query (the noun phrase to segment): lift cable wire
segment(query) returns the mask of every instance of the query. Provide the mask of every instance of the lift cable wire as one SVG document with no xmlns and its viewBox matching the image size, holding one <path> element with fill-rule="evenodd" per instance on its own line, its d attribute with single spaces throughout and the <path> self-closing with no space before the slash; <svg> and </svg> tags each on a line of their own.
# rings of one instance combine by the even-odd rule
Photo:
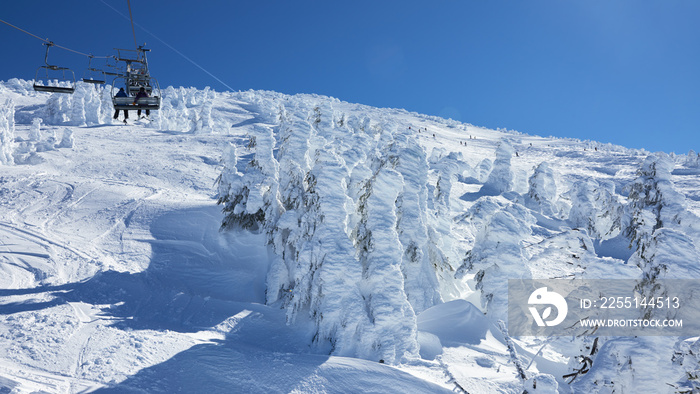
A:
<svg viewBox="0 0 700 394">
<path fill-rule="evenodd" d="M 160 38 L 139 24 L 133 21 L 133 18 L 131 22 L 151 36 L 173 51 L 177 54 L 185 59 L 214 79 L 230 90 L 235 91 L 234 89 L 219 78 L 194 61 Z M 131 19 L 125 15 L 121 12 L 103 0 L 99 0 L 104 4 L 111 9 L 116 13 L 126 19 Z"/>
<path fill-rule="evenodd" d="M 134 24 L 131 7 L 130 2 L 130 0 L 127 0 L 127 2 L 129 13 L 129 17 L 131 24 L 133 37 L 134 39 L 135 48 L 138 52 L 139 47 L 137 41 L 135 31 Z"/>
<path fill-rule="evenodd" d="M 114 57 L 112 56 L 96 56 L 78 51 L 56 44 L 49 40 L 38 36 L 9 23 L 9 22 L 0 19 L 0 23 L 1 22 L 24 33 L 29 35 L 42 41 L 47 45 L 56 47 L 77 54 L 88 57 L 106 59 Z"/>
</svg>

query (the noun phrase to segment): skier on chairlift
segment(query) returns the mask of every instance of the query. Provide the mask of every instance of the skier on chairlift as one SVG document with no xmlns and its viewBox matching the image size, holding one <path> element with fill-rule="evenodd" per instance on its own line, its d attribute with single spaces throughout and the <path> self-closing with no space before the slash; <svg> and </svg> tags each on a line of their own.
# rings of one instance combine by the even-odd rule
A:
<svg viewBox="0 0 700 394">
<path fill-rule="evenodd" d="M 138 105 L 139 98 L 140 99 L 144 97 L 150 97 L 143 86 L 139 89 L 139 91 L 135 97 L 134 104 Z M 137 115 L 140 119 L 141 117 L 141 109 L 137 109 Z M 146 108 L 146 117 L 150 116 L 150 110 Z"/>
<path fill-rule="evenodd" d="M 115 97 L 128 97 L 124 89 L 125 88 L 120 88 L 119 92 L 115 93 Z M 128 117 L 128 111 L 127 109 L 123 109 L 124 115 L 124 123 L 127 123 Z M 113 117 L 115 120 L 118 119 L 119 111 L 119 109 L 116 109 Z"/>
</svg>

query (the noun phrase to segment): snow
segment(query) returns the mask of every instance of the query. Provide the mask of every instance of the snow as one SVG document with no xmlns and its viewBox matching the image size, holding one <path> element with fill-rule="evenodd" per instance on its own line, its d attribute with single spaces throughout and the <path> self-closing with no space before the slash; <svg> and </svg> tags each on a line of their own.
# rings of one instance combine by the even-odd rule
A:
<svg viewBox="0 0 700 394">
<path fill-rule="evenodd" d="M 0 392 L 389 392 L 595 392 L 696 390 L 697 338 L 509 337 L 507 327 L 507 280 L 517 278 L 624 278 L 638 280 L 640 291 L 653 294 L 655 280 L 699 277 L 700 205 L 697 153 L 670 156 L 592 142 L 531 136 L 505 130 L 494 130 L 395 109 L 374 108 L 316 95 L 289 96 L 265 91 L 231 92 L 169 87 L 163 91 L 163 106 L 148 119 L 113 120 L 109 90 L 80 83 L 73 96 L 33 92 L 30 81 L 14 80 L 0 82 Z M 580 369 L 584 355 L 593 359 L 589 372 L 564 379 Z"/>
</svg>

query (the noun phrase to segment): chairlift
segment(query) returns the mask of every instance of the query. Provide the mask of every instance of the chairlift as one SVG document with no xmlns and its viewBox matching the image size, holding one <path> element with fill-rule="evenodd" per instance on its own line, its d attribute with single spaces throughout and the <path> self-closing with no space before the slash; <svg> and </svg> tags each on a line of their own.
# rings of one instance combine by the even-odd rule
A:
<svg viewBox="0 0 700 394">
<path fill-rule="evenodd" d="M 159 85 L 156 79 L 150 78 L 135 79 L 128 77 L 118 77 L 113 80 L 111 93 L 113 105 L 115 110 L 157 110 L 160 108 L 161 96 Z M 136 95 L 142 86 L 150 96 L 140 98 L 137 103 L 134 103 Z M 126 90 L 128 97 L 117 97 L 116 94 L 119 90 L 117 86 L 123 84 Z"/>
<path fill-rule="evenodd" d="M 75 90 L 76 84 L 74 72 L 68 68 L 48 64 L 48 58 L 49 48 L 54 45 L 53 42 L 43 43 L 46 47 L 45 60 L 46 65 L 38 68 L 35 77 L 33 87 L 35 91 L 57 93 L 65 93 L 72 94 Z M 46 80 L 46 84 L 42 83 Z"/>
<path fill-rule="evenodd" d="M 127 93 L 130 95 L 136 95 L 139 91 L 143 87 L 150 97 L 153 92 L 153 87 L 150 82 L 152 80 L 149 75 L 145 74 L 133 73 L 134 72 L 127 74 L 126 79 L 127 83 L 126 84 Z"/>
<path fill-rule="evenodd" d="M 118 66 L 116 57 L 112 56 L 105 63 L 104 71 L 105 75 L 112 76 L 124 76 L 124 72 L 120 71 Z M 110 63 L 110 59 L 115 61 L 113 62 L 115 63 Z"/>
<path fill-rule="evenodd" d="M 113 80 L 112 87 L 112 97 L 114 108 L 121 110 L 157 110 L 160 108 L 161 96 L 159 85 L 156 79 L 150 77 L 146 55 L 149 50 L 140 45 L 136 50 L 122 49 L 117 49 L 117 56 L 115 59 L 119 62 L 125 62 L 126 66 L 123 74 Z M 117 87 L 117 81 L 122 82 L 128 97 L 116 97 Z M 134 105 L 134 98 L 142 88 L 144 89 L 149 96 L 139 99 L 138 103 Z"/>
<path fill-rule="evenodd" d="M 82 79 L 83 82 L 90 83 L 98 85 L 106 83 L 106 75 L 103 70 L 98 68 L 92 67 L 92 61 L 94 57 L 90 54 L 89 59 L 88 67 L 84 73 Z"/>
</svg>

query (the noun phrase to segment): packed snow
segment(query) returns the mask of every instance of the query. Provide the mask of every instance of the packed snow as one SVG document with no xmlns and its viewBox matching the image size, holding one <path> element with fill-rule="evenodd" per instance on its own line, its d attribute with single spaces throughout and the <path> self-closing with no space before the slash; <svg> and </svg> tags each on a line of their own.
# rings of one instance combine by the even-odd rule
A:
<svg viewBox="0 0 700 394">
<path fill-rule="evenodd" d="M 80 83 L 73 95 L 34 92 L 31 81 L 13 79 L 0 85 L 0 393 L 141 392 L 388 392 L 543 393 L 694 392 L 700 390 L 699 338 L 567 336 L 547 338 L 510 336 L 507 321 L 507 279 L 558 278 L 583 279 L 610 278 L 635 279 L 642 294 L 656 296 L 656 281 L 669 278 L 700 279 L 700 156 L 693 151 L 682 155 L 648 152 L 595 142 L 526 135 L 507 130 L 494 130 L 396 109 L 374 108 L 317 95 L 288 95 L 264 91 L 228 92 L 169 87 L 163 91 L 162 107 L 147 119 L 114 120 L 109 89 Z"/>
</svg>

